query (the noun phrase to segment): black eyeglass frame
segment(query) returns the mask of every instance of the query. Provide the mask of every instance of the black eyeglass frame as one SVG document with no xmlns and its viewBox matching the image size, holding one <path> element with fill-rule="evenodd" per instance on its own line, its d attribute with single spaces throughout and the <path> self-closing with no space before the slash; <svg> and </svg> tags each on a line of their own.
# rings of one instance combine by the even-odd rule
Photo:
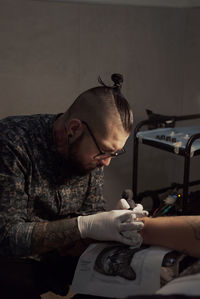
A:
<svg viewBox="0 0 200 299">
<path fill-rule="evenodd" d="M 96 146 L 99 151 L 99 155 L 98 153 L 94 158 L 94 160 L 100 160 L 108 158 L 115 158 L 121 155 L 126 153 L 125 147 L 120 150 L 114 153 L 107 153 L 102 151 L 92 131 L 87 123 L 88 122 L 82 121 L 83 124 L 87 127 L 88 131 L 94 142 Z"/>
</svg>

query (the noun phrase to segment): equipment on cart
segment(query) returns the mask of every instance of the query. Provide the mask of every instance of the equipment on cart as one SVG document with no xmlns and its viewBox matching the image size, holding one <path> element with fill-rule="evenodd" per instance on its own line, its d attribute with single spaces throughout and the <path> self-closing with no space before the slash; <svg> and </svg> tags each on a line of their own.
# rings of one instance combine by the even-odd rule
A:
<svg viewBox="0 0 200 299">
<path fill-rule="evenodd" d="M 198 214 L 200 211 L 200 204 L 197 203 L 200 192 L 193 193 L 189 194 L 189 187 L 200 184 L 200 181 L 189 182 L 190 164 L 190 160 L 192 157 L 200 154 L 200 125 L 184 127 L 177 127 L 176 124 L 179 121 L 191 120 L 200 118 L 200 114 L 177 116 L 168 116 L 154 113 L 150 110 L 146 110 L 148 117 L 148 119 L 142 121 L 137 124 L 134 131 L 133 165 L 133 184 L 132 186 L 135 202 L 141 202 L 144 197 L 152 197 L 152 206 L 151 213 L 155 215 L 169 215 L 193 214 L 197 212 L 194 207 L 198 208 Z M 137 194 L 138 168 L 138 157 L 139 145 L 140 143 L 161 149 L 183 157 L 184 159 L 184 165 L 183 184 L 174 183 L 170 186 L 159 190 L 147 191 Z M 148 128 L 144 131 L 140 131 L 143 126 Z"/>
</svg>

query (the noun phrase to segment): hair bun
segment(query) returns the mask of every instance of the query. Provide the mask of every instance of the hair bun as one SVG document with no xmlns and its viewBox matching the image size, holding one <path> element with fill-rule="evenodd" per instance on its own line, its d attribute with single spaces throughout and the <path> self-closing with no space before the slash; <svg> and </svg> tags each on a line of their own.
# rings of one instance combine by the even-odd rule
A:
<svg viewBox="0 0 200 299">
<path fill-rule="evenodd" d="M 120 74 L 113 74 L 112 73 L 111 78 L 114 83 L 114 87 L 116 87 L 121 88 L 123 81 L 123 76 Z"/>
</svg>

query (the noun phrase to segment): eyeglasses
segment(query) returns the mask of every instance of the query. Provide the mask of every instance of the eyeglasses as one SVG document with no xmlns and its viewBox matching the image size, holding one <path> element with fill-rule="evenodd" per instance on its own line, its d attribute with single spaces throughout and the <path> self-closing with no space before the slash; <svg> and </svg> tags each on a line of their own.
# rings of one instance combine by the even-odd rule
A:
<svg viewBox="0 0 200 299">
<path fill-rule="evenodd" d="M 98 144 L 98 143 L 93 133 L 88 124 L 84 121 L 81 122 L 87 127 L 88 131 L 94 142 L 99 151 L 99 155 L 98 153 L 94 158 L 96 160 L 102 160 L 108 158 L 112 158 L 117 157 L 127 152 L 125 150 L 123 147 L 122 149 L 117 151 L 113 153 L 103 152 Z"/>
</svg>

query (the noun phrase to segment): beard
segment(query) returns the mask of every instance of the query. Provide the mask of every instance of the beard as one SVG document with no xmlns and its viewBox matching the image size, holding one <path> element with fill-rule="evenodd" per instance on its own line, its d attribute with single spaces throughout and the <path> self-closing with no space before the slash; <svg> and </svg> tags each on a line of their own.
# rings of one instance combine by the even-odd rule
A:
<svg viewBox="0 0 200 299">
<path fill-rule="evenodd" d="M 84 176 L 91 173 L 91 171 L 98 167 L 100 167 L 100 165 L 90 166 L 86 166 L 81 160 L 79 155 L 79 151 L 80 145 L 83 139 L 84 135 L 84 132 L 82 135 L 77 138 L 74 142 L 68 145 L 68 156 L 64 159 L 62 167 L 62 171 L 65 176 L 67 175 L 68 177 L 79 176 Z"/>
</svg>

